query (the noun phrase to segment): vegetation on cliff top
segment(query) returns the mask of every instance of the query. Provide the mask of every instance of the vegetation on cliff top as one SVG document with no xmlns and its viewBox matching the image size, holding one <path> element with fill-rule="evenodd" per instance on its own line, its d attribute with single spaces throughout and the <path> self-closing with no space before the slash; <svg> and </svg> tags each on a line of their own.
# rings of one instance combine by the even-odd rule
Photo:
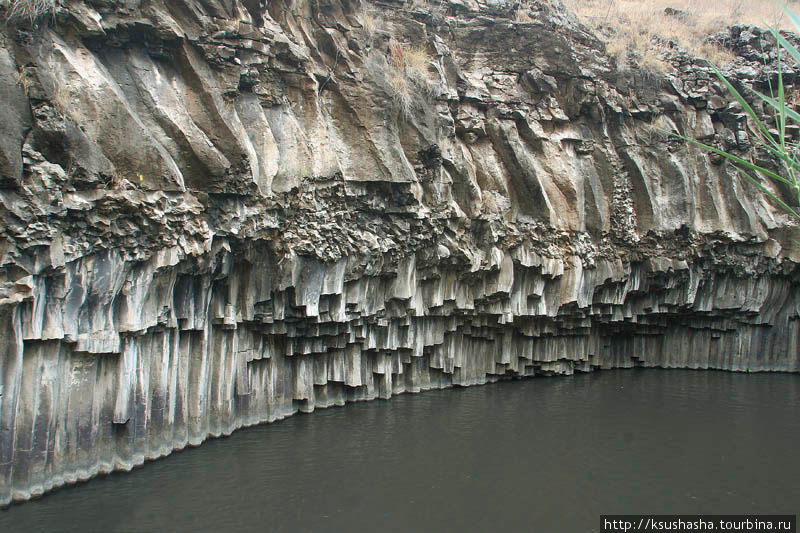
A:
<svg viewBox="0 0 800 533">
<path fill-rule="evenodd" d="M 710 37 L 732 25 L 743 24 L 781 29 L 795 29 L 778 4 L 772 0 L 564 0 L 565 5 L 585 23 L 595 29 L 608 43 L 608 52 L 622 62 L 632 61 L 651 70 L 662 71 L 666 67 L 661 55 L 673 42 L 695 55 L 706 58 L 717 64 L 724 64 L 732 60 L 734 56 L 724 48 L 716 44 Z M 799 0 L 790 0 L 789 5 L 797 5 Z"/>
<path fill-rule="evenodd" d="M 788 96 L 784 82 L 784 71 L 794 71 L 800 63 L 800 50 L 783 36 L 777 27 L 772 27 L 771 31 L 778 45 L 777 84 L 769 83 L 769 95 L 751 88 L 752 96 L 750 100 L 763 105 L 763 109 L 775 121 L 772 128 L 753 108 L 743 94 L 715 67 L 716 75 L 747 115 L 747 124 L 750 137 L 758 147 L 771 155 L 778 166 L 774 168 L 754 160 L 751 155 L 748 159 L 684 136 L 685 140 L 725 158 L 734 164 L 738 172 L 786 212 L 800 220 L 800 141 L 788 131 L 800 127 L 800 115 Z M 784 13 L 793 24 L 796 31 L 800 32 L 800 16 L 786 9 Z M 780 189 L 788 189 L 790 193 L 788 202 L 781 198 L 781 194 L 768 186 L 767 181 L 771 181 Z"/>
</svg>

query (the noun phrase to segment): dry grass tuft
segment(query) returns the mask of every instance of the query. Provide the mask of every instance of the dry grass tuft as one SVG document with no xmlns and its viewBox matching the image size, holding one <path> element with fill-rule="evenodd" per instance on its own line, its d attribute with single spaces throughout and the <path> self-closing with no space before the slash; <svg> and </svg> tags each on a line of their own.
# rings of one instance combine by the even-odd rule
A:
<svg viewBox="0 0 800 533">
<path fill-rule="evenodd" d="M 369 41 L 372 41 L 380 26 L 382 21 L 372 11 L 364 9 L 360 15 L 362 28 Z"/>
<path fill-rule="evenodd" d="M 430 57 L 426 49 L 421 46 L 415 46 L 406 49 L 404 53 L 404 69 L 407 77 L 421 86 L 425 87 L 429 81 L 428 74 L 428 68 L 430 61 Z"/>
<path fill-rule="evenodd" d="M 54 13 L 58 3 L 58 0 L 2 0 L 0 3 L 6 10 L 6 20 L 28 20 L 32 23 L 37 19 L 45 15 Z"/>
<path fill-rule="evenodd" d="M 703 42 L 694 52 L 696 55 L 707 60 L 716 65 L 723 65 L 731 63 L 735 59 L 735 55 L 729 50 L 710 42 Z"/>
<path fill-rule="evenodd" d="M 638 58 L 638 62 L 641 67 L 649 71 L 664 74 L 667 70 L 667 64 L 659 54 L 657 50 L 652 47 L 647 47 L 641 54 L 640 58 Z"/>
<path fill-rule="evenodd" d="M 622 66 L 630 59 L 642 67 L 652 70 L 663 70 L 667 67 L 659 57 L 669 41 L 674 41 L 689 52 L 718 64 L 724 64 L 732 61 L 734 56 L 726 50 L 707 41 L 709 36 L 734 24 L 746 24 L 783 29 L 794 28 L 777 3 L 772 0 L 564 0 L 567 7 L 586 23 L 599 31 L 607 40 L 607 50 Z M 798 0 L 791 0 L 789 6 L 797 4 Z"/>
<path fill-rule="evenodd" d="M 405 46 L 398 41 L 392 37 L 389 42 L 389 51 L 391 60 L 393 64 L 396 69 L 402 70 L 404 65 L 405 59 L 404 60 L 405 52 Z"/>
<path fill-rule="evenodd" d="M 27 65 L 20 67 L 16 75 L 16 81 L 20 86 L 23 90 L 26 96 L 30 96 L 30 88 L 34 81 L 34 67 Z"/>
<path fill-rule="evenodd" d="M 389 75 L 389 84 L 392 90 L 394 99 L 397 104 L 399 109 L 403 115 L 408 115 L 411 109 L 412 97 L 412 90 L 408 79 L 402 71 L 393 68 Z"/>
<path fill-rule="evenodd" d="M 427 92 L 430 84 L 428 69 L 430 57 L 424 46 L 408 46 L 391 37 L 389 41 L 389 61 L 390 71 L 387 77 L 395 99 L 402 113 L 407 115 L 411 108 L 413 88 L 417 88 Z"/>
<path fill-rule="evenodd" d="M 524 4 L 519 6 L 516 10 L 514 14 L 514 21 L 516 22 L 523 23 L 532 22 L 533 20 L 527 7 Z"/>
</svg>

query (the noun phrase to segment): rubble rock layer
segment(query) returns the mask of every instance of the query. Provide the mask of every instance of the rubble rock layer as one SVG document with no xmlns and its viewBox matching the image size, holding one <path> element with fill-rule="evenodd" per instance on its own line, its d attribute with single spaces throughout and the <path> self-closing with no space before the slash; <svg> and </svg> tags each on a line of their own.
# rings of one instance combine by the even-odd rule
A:
<svg viewBox="0 0 800 533">
<path fill-rule="evenodd" d="M 800 239 L 794 224 L 730 166 L 663 133 L 678 132 L 768 164 L 748 139 L 745 116 L 704 63 L 676 52 L 665 75 L 614 64 L 593 34 L 557 6 L 532 1 L 524 7 L 460 0 L 409 8 L 393 2 L 194 0 L 68 0 L 43 21 L 12 20 L 0 40 L 0 341 L 0 504 L 25 499 L 63 484 L 135 465 L 242 427 L 345 402 L 510 378 L 640 366 L 800 372 Z M 771 47 L 763 31 L 735 28 L 736 76 L 756 85 L 768 82 Z M 793 206 L 789 191 L 772 190 Z"/>
</svg>

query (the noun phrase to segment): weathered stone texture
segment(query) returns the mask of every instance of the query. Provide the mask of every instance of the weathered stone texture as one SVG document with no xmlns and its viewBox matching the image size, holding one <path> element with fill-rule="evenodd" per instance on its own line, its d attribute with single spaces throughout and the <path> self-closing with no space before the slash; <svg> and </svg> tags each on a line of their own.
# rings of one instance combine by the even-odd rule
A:
<svg viewBox="0 0 800 533">
<path fill-rule="evenodd" d="M 505 8 L 469 0 L 443 2 L 441 9 L 414 11 L 392 2 L 188 0 L 113 3 L 99 0 L 69 0 L 46 25 L 8 25 L 0 55 L 0 505 L 114 469 L 124 469 L 237 428 L 331 405 L 447 386 L 478 384 L 514 376 L 565 374 L 601 368 L 647 366 L 800 372 L 800 240 L 795 223 L 763 198 L 727 164 L 662 134 L 674 130 L 744 154 L 751 149 L 741 110 L 730 104 L 707 66 L 679 52 L 672 59 L 674 69 L 666 76 L 616 68 L 595 36 L 556 6 L 532 3 L 533 22 L 519 24 Z M 389 48 L 390 40 L 427 49 L 427 75 L 406 71 L 410 105 L 403 105 Z M 753 55 L 759 30 L 732 28 L 730 43 L 742 55 L 733 72 L 756 85 L 771 75 Z"/>
</svg>

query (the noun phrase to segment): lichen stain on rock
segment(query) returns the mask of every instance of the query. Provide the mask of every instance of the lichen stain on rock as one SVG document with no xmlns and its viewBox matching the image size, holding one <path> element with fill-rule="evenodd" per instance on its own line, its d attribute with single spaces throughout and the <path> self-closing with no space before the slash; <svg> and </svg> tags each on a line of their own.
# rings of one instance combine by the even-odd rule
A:
<svg viewBox="0 0 800 533">
<path fill-rule="evenodd" d="M 321 407 L 447 386 L 479 384 L 515 376 L 566 374 L 603 368 L 643 366 L 800 371 L 797 227 L 724 164 L 658 133 L 673 130 L 733 149 L 749 150 L 742 113 L 730 106 L 703 63 L 676 52 L 673 72 L 659 77 L 616 69 L 593 34 L 556 7 L 533 2 L 534 22 L 516 23 L 500 8 L 472 0 L 443 2 L 447 9 L 434 15 L 387 1 L 368 5 L 344 0 L 276 2 L 190 0 L 133 2 L 117 7 L 100 0 L 70 0 L 42 26 L 11 25 L 0 46 L 0 427 L 0 504 L 32 497 L 56 486 L 135 465 L 242 427 Z M 407 110 L 400 109 L 387 78 L 389 40 L 426 47 L 428 81 L 409 83 L 414 95 Z M 736 75 L 758 83 L 763 66 L 748 58 L 752 66 Z M 378 28 L 364 29 L 364 10 L 375 11 Z"/>
</svg>

